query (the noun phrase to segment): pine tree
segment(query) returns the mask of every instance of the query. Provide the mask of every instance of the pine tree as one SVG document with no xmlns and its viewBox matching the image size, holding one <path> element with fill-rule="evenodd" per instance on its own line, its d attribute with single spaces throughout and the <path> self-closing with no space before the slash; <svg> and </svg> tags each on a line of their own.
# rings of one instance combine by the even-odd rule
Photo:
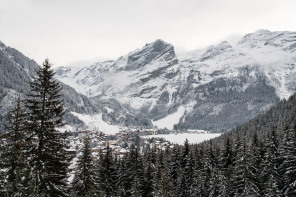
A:
<svg viewBox="0 0 296 197">
<path fill-rule="evenodd" d="M 4 155 L 6 147 L 5 136 L 2 134 L 0 137 L 0 196 L 6 197 L 7 195 L 8 197 L 7 190 L 7 189 L 5 185 L 6 183 L 6 169 L 5 165 L 6 157 Z"/>
<path fill-rule="evenodd" d="M 180 174 L 178 180 L 178 184 L 176 188 L 176 195 L 174 196 L 186 196 L 186 179 L 184 173 L 180 172 Z"/>
<path fill-rule="evenodd" d="M 137 148 L 134 148 L 133 151 L 134 151 L 134 155 L 132 165 L 133 181 L 133 185 L 137 187 L 133 187 L 131 192 L 133 193 L 137 193 L 137 195 L 141 195 L 142 197 L 143 193 L 144 185 L 143 186 L 144 180 L 144 166 L 142 157 L 139 153 Z M 137 190 L 137 192 L 134 191 Z"/>
<path fill-rule="evenodd" d="M 143 192 L 141 188 L 141 184 L 139 179 L 138 176 L 135 176 L 133 182 L 131 190 L 131 196 L 134 197 L 139 197 L 143 196 Z"/>
<path fill-rule="evenodd" d="M 99 185 L 101 192 L 102 195 L 105 196 L 113 196 L 116 190 L 116 176 L 117 174 L 115 170 L 116 168 L 113 157 L 112 152 L 108 145 L 106 149 L 106 153 L 105 155 L 100 157 L 99 166 L 98 165 L 99 175 Z"/>
<path fill-rule="evenodd" d="M 221 152 L 221 155 L 219 161 L 220 172 L 221 172 L 219 176 L 220 179 L 225 180 L 224 183 L 224 188 L 221 187 L 220 189 L 224 191 L 226 192 L 220 192 L 224 195 L 229 195 L 233 192 L 232 189 L 233 189 L 230 184 L 231 174 L 233 173 L 234 163 L 234 155 L 232 147 L 232 144 L 229 137 L 227 137 L 224 142 L 224 146 Z"/>
<path fill-rule="evenodd" d="M 150 197 L 154 196 L 153 195 L 154 188 L 153 181 L 153 173 L 154 173 L 151 162 L 149 161 L 147 161 L 146 164 L 145 173 L 145 177 L 144 175 L 145 180 L 143 190 L 143 196 Z"/>
<path fill-rule="evenodd" d="M 66 134 L 59 131 L 56 129 L 64 125 L 63 118 L 65 111 L 63 107 L 63 100 L 61 99 L 62 95 L 60 94 L 61 86 L 53 79 L 54 73 L 48 59 L 46 59 L 41 68 L 36 69 L 37 76 L 34 79 L 30 84 L 31 92 L 25 102 L 29 117 L 27 123 L 30 136 L 28 140 L 31 142 L 29 153 L 31 158 L 30 165 L 32 166 L 33 174 L 34 188 L 31 192 L 31 196 L 67 196 L 67 172 L 69 161 L 63 150 L 67 145 Z"/>
<path fill-rule="evenodd" d="M 193 180 L 192 187 L 193 187 L 192 191 L 192 195 L 197 197 L 200 192 L 200 184 L 201 186 L 200 175 L 202 173 L 200 173 L 202 166 L 201 160 L 202 156 L 202 152 L 201 152 L 199 147 L 196 145 L 194 145 L 194 161 L 193 176 Z"/>
<path fill-rule="evenodd" d="M 162 150 L 160 150 L 157 156 L 158 156 L 157 158 L 156 165 L 156 169 L 154 174 L 155 188 L 155 192 L 159 191 L 161 186 L 162 171 L 164 170 L 164 155 Z"/>
<path fill-rule="evenodd" d="M 194 162 L 195 164 L 192 153 L 191 151 L 187 157 L 186 157 L 187 159 L 185 167 L 183 172 L 185 177 L 185 185 L 186 183 L 185 191 L 187 196 L 191 196 L 193 191 L 194 173 Z"/>
<path fill-rule="evenodd" d="M 271 173 L 268 179 L 268 181 L 266 185 L 265 196 L 272 197 L 277 197 L 282 196 L 281 190 L 279 189 L 279 185 L 277 180 Z"/>
<path fill-rule="evenodd" d="M 218 189 L 218 193 L 217 197 L 229 197 L 230 195 L 229 187 L 226 186 L 229 186 L 229 179 L 227 179 L 221 171 L 218 171 L 217 177 L 218 176 L 217 180 L 218 184 L 217 185 Z"/>
<path fill-rule="evenodd" d="M 252 164 L 251 160 L 252 162 L 251 154 L 248 148 L 246 142 L 244 137 L 243 140 L 240 144 L 240 147 L 238 147 L 238 151 L 236 157 L 234 171 L 234 187 L 235 195 L 238 196 L 260 196 L 258 187 L 255 181 L 254 180 L 254 176 L 256 176 L 252 173 L 256 170 Z"/>
<path fill-rule="evenodd" d="M 13 109 L 10 110 L 9 115 L 9 123 L 8 127 L 9 132 L 4 135 L 7 141 L 4 151 L 3 157 L 5 157 L 5 164 L 7 173 L 6 174 L 6 181 L 7 179 L 6 187 L 7 193 L 11 196 L 24 196 L 28 195 L 30 178 L 30 172 L 31 174 L 30 168 L 27 157 L 26 150 L 28 148 L 25 140 L 26 138 L 26 131 L 25 120 L 26 116 L 25 111 L 21 103 L 20 97 L 18 99 L 16 105 Z"/>
<path fill-rule="evenodd" d="M 263 182 L 264 195 L 270 196 L 272 193 L 270 192 L 279 191 L 280 191 L 280 186 L 278 170 L 276 167 L 275 163 L 273 162 L 274 160 L 270 149 L 268 149 L 266 154 L 265 159 L 263 162 L 262 178 Z"/>
<path fill-rule="evenodd" d="M 78 158 L 77 164 L 75 168 L 75 173 L 74 178 L 72 184 L 73 194 L 74 192 L 75 196 L 80 196 L 91 197 L 95 196 L 96 190 L 95 175 L 95 171 L 94 173 L 95 168 L 92 155 L 91 152 L 90 143 L 90 139 L 88 135 L 84 140 L 83 143 L 84 144 L 82 149 L 81 150 L 81 154 Z"/>
<path fill-rule="evenodd" d="M 284 174 L 284 181 L 285 185 L 283 189 L 284 195 L 287 196 L 294 196 L 296 191 L 296 118 L 292 129 L 289 129 L 286 137 L 285 136 L 284 149 L 285 151 L 282 156 L 284 160 L 283 164 L 282 164 L 281 168 Z"/>
<path fill-rule="evenodd" d="M 209 197 L 215 197 L 219 195 L 219 187 L 218 183 L 219 185 L 218 178 L 218 171 L 215 167 L 214 169 L 213 167 L 210 179 L 210 182 L 208 184 L 210 185 L 209 192 Z"/>
<path fill-rule="evenodd" d="M 124 157 L 117 161 L 116 169 L 117 167 L 117 177 L 116 182 L 117 192 L 117 196 L 126 196 L 125 187 L 124 189 L 126 167 L 125 160 L 126 162 L 126 158 Z"/>
<path fill-rule="evenodd" d="M 126 155 L 121 159 L 119 168 L 117 170 L 117 178 L 116 185 L 118 188 L 118 196 L 125 197 L 127 197 L 131 195 L 131 190 L 133 178 L 132 175 L 130 159 L 130 153 L 127 155 Z M 102 158 L 101 160 L 103 160 Z M 100 169 L 100 166 L 99 167 Z"/>
<path fill-rule="evenodd" d="M 257 132 L 254 132 L 252 140 L 250 150 L 251 148 L 252 160 L 252 164 L 254 167 L 253 169 L 256 171 L 252 172 L 254 175 L 254 181 L 258 187 L 260 194 L 263 194 L 263 189 L 261 177 L 261 169 L 264 158 L 264 146 L 262 142 L 259 138 Z"/>
<path fill-rule="evenodd" d="M 172 150 L 172 154 L 171 155 L 169 164 L 170 166 L 170 171 L 174 186 L 175 188 L 178 184 L 178 173 L 180 166 L 180 159 L 179 150 L 179 146 L 174 146 Z"/>
<path fill-rule="evenodd" d="M 169 197 L 174 196 L 175 192 L 173 181 L 171 175 L 169 168 L 168 159 L 168 155 L 167 153 L 162 156 L 160 156 L 157 163 L 159 163 L 159 165 L 157 165 L 158 171 L 158 172 L 160 175 L 159 179 L 157 181 L 156 186 L 157 188 L 155 192 L 155 196 L 160 196 Z M 160 154 L 162 154 L 161 152 Z"/>
<path fill-rule="evenodd" d="M 189 149 L 189 143 L 187 137 L 186 140 L 185 139 L 183 150 L 181 164 L 181 165 L 183 169 L 186 165 L 190 150 Z"/>
<path fill-rule="evenodd" d="M 279 172 L 279 151 L 279 142 L 274 126 L 270 131 L 268 136 L 267 137 L 265 148 L 266 150 L 264 157 L 265 158 L 262 164 L 262 169 L 261 176 L 263 185 L 263 189 L 265 195 L 267 193 L 269 192 L 266 192 L 271 190 L 270 186 L 274 187 L 275 185 L 279 191 L 280 189 L 281 191 L 281 178 Z M 270 180 L 272 180 L 272 185 Z"/>
</svg>

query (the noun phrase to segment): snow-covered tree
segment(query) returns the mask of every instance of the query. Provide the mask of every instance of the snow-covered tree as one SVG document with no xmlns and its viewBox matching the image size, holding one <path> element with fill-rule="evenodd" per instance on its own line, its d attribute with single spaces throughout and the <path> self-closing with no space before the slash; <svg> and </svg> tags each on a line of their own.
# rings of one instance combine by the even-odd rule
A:
<svg viewBox="0 0 296 197">
<path fill-rule="evenodd" d="M 293 126 L 293 128 L 287 130 L 285 138 L 284 137 L 283 148 L 282 157 L 284 161 L 281 167 L 282 171 L 284 175 L 284 181 L 285 185 L 283 189 L 283 192 L 285 196 L 294 196 L 296 191 L 296 119 Z"/>
<path fill-rule="evenodd" d="M 7 143 L 4 149 L 3 158 L 4 164 L 6 168 L 6 180 L 7 182 L 5 187 L 9 196 L 24 196 L 28 195 L 31 170 L 28 162 L 26 149 L 29 147 L 25 140 L 26 138 L 26 133 L 25 116 L 26 118 L 25 110 L 21 104 L 20 98 L 18 98 L 17 102 L 15 107 L 11 109 L 9 113 L 8 132 L 5 136 Z"/>
<path fill-rule="evenodd" d="M 242 142 L 239 143 L 240 145 L 237 150 L 238 151 L 236 157 L 234 169 L 233 184 L 235 195 L 240 196 L 260 196 L 260 192 L 256 182 L 254 181 L 255 179 L 255 174 L 252 173 L 255 171 L 252 161 L 252 156 L 246 143 L 245 138 L 243 138 Z"/>
<path fill-rule="evenodd" d="M 279 172 L 279 141 L 278 137 L 276 133 L 275 127 L 273 127 L 268 134 L 265 146 L 265 152 L 264 159 L 262 163 L 261 172 L 262 185 L 264 193 L 266 194 L 272 189 L 269 187 L 273 186 L 272 187 L 276 186 L 278 190 L 281 190 L 281 178 Z"/>
<path fill-rule="evenodd" d="M 104 196 L 113 196 L 117 188 L 116 187 L 116 181 L 117 177 L 116 176 L 117 174 L 115 170 L 116 169 L 116 165 L 115 165 L 112 153 L 112 150 L 111 150 L 108 145 L 106 151 L 105 155 L 101 155 L 100 159 L 98 163 L 98 172 L 99 172 L 97 176 L 98 176 L 97 180 L 99 181 L 99 187 L 100 193 Z"/>
<path fill-rule="evenodd" d="M 155 196 L 174 196 L 175 192 L 175 190 L 173 182 L 169 168 L 168 160 L 167 156 L 168 157 L 167 153 L 165 154 L 164 155 L 162 150 L 159 154 L 159 157 L 157 161 L 157 169 L 156 174 L 158 178 L 156 181 L 155 186 L 156 184 L 156 189 L 154 193 Z"/>
<path fill-rule="evenodd" d="M 264 146 L 262 142 L 259 138 L 257 132 L 254 132 L 252 138 L 250 150 L 252 155 L 252 161 L 251 159 L 252 164 L 254 167 L 254 172 L 252 172 L 254 176 L 253 175 L 255 184 L 256 183 L 261 194 L 263 193 L 263 189 L 261 177 L 261 168 L 263 164 L 262 164 L 264 160 Z"/>
<path fill-rule="evenodd" d="M 6 181 L 5 180 L 6 169 L 5 164 L 5 159 L 4 152 L 5 154 L 6 143 L 4 141 L 5 138 L 4 135 L 0 135 L 0 196 L 5 196 L 3 197 L 7 196 L 7 193 L 5 185 Z M 1 105 L 0 108 L 1 110 Z M 1 124 L 0 127 L 1 129 Z"/>
<path fill-rule="evenodd" d="M 61 87 L 57 81 L 53 77 L 55 73 L 51 68 L 51 64 L 47 58 L 44 62 L 42 67 L 36 69 L 36 75 L 34 79 L 30 84 L 31 89 L 31 93 L 27 95 L 28 97 L 25 101 L 29 116 L 27 122 L 29 133 L 29 138 L 30 148 L 28 151 L 30 155 L 30 165 L 32 166 L 33 174 L 34 189 L 30 192 L 32 196 L 67 196 L 67 174 L 69 161 L 64 151 L 67 145 L 66 134 L 59 131 L 56 129 L 64 125 L 63 116 L 65 112 L 61 93 Z"/>
<path fill-rule="evenodd" d="M 78 160 L 75 169 L 74 168 L 75 173 L 74 178 L 72 184 L 72 189 L 75 196 L 80 196 L 91 197 L 95 196 L 96 192 L 96 184 L 97 184 L 95 180 L 95 166 L 93 160 L 93 158 L 90 146 L 90 139 L 88 136 L 84 139 L 83 144 L 83 148 L 81 149 L 81 153 L 78 158 Z"/>
<path fill-rule="evenodd" d="M 145 168 L 144 177 L 143 192 L 143 196 L 150 197 L 154 196 L 153 195 L 154 187 L 153 177 L 154 169 L 152 166 L 153 165 L 149 159 L 149 158 L 145 161 L 144 170 Z"/>
<path fill-rule="evenodd" d="M 221 190 L 226 191 L 227 195 L 231 193 L 233 188 L 231 187 L 230 182 L 231 175 L 233 171 L 234 165 L 234 155 L 231 141 L 229 137 L 227 137 L 224 142 L 224 146 L 221 151 L 221 154 L 219 160 L 219 166 L 220 170 L 219 177 L 217 177 L 223 180 L 224 180 L 224 186 L 220 188 Z M 220 192 L 222 193 L 226 195 L 224 192 Z"/>
</svg>

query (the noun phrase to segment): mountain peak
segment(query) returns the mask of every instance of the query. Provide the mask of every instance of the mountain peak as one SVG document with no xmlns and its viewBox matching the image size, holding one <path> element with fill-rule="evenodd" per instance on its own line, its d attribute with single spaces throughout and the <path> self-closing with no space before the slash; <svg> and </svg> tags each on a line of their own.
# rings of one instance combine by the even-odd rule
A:
<svg viewBox="0 0 296 197">
<path fill-rule="evenodd" d="M 256 46 L 264 44 L 266 41 L 270 39 L 270 38 L 273 34 L 274 33 L 268 30 L 260 29 L 254 32 L 255 33 L 250 33 L 244 36 L 238 43 L 238 45 L 248 45 L 252 47 L 253 49 Z"/>
<path fill-rule="evenodd" d="M 144 47 L 133 52 L 128 55 L 128 59 L 126 69 L 129 70 L 134 70 L 143 67 L 153 61 L 158 60 L 156 59 L 161 58 L 165 61 L 171 61 L 175 59 L 176 59 L 174 48 L 172 45 L 160 39 L 157 39 L 157 40 L 151 43 L 145 45 Z"/>
<path fill-rule="evenodd" d="M 160 52 L 168 47 L 171 48 L 172 48 L 174 47 L 170 44 L 160 39 L 157 39 L 157 40 L 151 43 L 144 45 L 146 46 L 142 49 L 149 48 L 154 52 Z"/>
</svg>

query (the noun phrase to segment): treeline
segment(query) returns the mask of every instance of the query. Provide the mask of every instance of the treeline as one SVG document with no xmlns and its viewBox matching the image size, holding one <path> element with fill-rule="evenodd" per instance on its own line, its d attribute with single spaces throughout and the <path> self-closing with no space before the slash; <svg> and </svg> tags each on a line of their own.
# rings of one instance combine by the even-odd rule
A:
<svg viewBox="0 0 296 197">
<path fill-rule="evenodd" d="M 89 145 L 89 139 L 85 139 L 82 153 L 79 158 L 75 170 L 75 175 L 70 187 L 70 193 L 76 196 L 202 196 L 247 196 L 294 196 L 296 189 L 296 123 L 292 126 L 286 125 L 283 130 L 284 138 L 280 139 L 275 129 L 271 129 L 265 139 L 261 139 L 256 132 L 253 132 L 252 137 L 249 141 L 244 137 L 237 136 L 233 139 L 227 137 L 224 142 L 223 146 L 219 146 L 210 141 L 197 145 L 189 145 L 187 140 L 183 146 L 175 145 L 173 149 L 159 150 L 152 150 L 141 155 L 135 147 L 131 147 L 131 151 L 127 155 L 122 158 L 112 155 L 111 151 L 108 147 L 105 153 L 101 154 L 99 160 L 95 162 L 93 161 Z"/>
</svg>

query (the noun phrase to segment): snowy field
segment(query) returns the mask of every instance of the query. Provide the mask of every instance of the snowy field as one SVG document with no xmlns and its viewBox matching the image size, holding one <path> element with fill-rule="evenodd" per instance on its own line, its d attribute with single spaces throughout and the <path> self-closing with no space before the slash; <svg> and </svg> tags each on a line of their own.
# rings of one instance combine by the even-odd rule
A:
<svg viewBox="0 0 296 197">
<path fill-rule="evenodd" d="M 207 140 L 217 137 L 221 135 L 220 133 L 203 133 L 199 134 L 187 133 L 183 133 L 179 134 L 171 134 L 153 135 L 148 135 L 143 137 L 146 138 L 163 138 L 166 140 L 171 142 L 171 143 L 183 145 L 187 137 L 189 143 L 193 144 L 200 143 Z"/>
<path fill-rule="evenodd" d="M 161 129 L 168 128 L 166 129 L 172 130 L 174 126 L 174 125 L 178 123 L 180 119 L 183 115 L 185 111 L 185 107 L 184 106 L 180 106 L 176 112 L 167 116 L 164 118 L 156 121 L 152 121 L 153 125 L 154 125 Z"/>
<path fill-rule="evenodd" d="M 75 112 L 71 112 L 73 115 L 77 117 L 81 120 L 87 125 L 88 125 L 91 130 L 97 130 L 102 132 L 108 135 L 113 135 L 119 132 L 120 130 L 120 126 L 114 125 L 109 124 L 104 121 L 103 121 L 101 112 L 100 114 L 91 115 L 81 114 Z"/>
</svg>

